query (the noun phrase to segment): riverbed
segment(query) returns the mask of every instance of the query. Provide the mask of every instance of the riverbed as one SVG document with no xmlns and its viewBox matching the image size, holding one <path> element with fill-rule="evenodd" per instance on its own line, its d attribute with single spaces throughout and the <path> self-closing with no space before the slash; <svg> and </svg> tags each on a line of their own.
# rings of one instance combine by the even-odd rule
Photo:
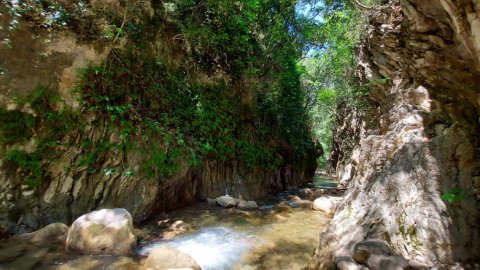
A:
<svg viewBox="0 0 480 270">
<path fill-rule="evenodd" d="M 0 269 L 50 269 L 55 270 L 98 269 L 107 270 L 120 269 L 129 270 L 138 269 L 152 250 L 162 245 L 168 245 L 190 255 L 204 270 L 273 269 L 299 269 L 306 265 L 312 257 L 315 248 L 318 243 L 319 235 L 326 227 L 332 218 L 327 213 L 311 210 L 311 202 L 302 205 L 298 196 L 302 191 L 298 189 L 279 193 L 256 201 L 260 208 L 252 210 L 243 210 L 236 208 L 225 208 L 205 202 L 199 202 L 191 206 L 166 213 L 161 213 L 140 224 L 136 224 L 135 233 L 138 239 L 138 248 L 133 256 L 109 256 L 101 255 L 89 256 L 66 251 L 61 241 L 44 246 L 31 245 L 28 241 L 16 241 L 23 238 L 12 238 L 0 244 Z M 322 191 L 331 192 L 335 183 L 318 177 L 311 187 L 321 187 Z"/>
</svg>

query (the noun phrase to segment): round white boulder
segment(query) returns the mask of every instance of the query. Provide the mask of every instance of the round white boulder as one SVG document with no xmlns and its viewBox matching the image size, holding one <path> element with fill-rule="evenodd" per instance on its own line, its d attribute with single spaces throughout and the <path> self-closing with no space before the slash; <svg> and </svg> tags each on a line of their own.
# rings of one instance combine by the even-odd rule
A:
<svg viewBox="0 0 480 270">
<path fill-rule="evenodd" d="M 74 222 L 68 231 L 66 242 L 66 248 L 70 251 L 75 251 L 88 254 L 119 255 L 126 255 L 131 254 L 136 246 L 136 238 L 132 231 L 134 231 L 132 219 L 130 214 L 127 210 L 120 208 L 115 209 L 103 209 L 91 212 L 80 217 Z"/>
</svg>

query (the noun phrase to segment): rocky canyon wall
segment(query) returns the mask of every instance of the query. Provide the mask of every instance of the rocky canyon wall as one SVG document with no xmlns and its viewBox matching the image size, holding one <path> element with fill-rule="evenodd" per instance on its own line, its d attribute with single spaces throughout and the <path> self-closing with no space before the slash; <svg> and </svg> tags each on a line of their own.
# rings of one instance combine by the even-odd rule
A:
<svg viewBox="0 0 480 270">
<path fill-rule="evenodd" d="M 334 146 L 336 161 L 332 165 L 336 168 L 343 185 L 348 186 L 348 190 L 328 229 L 320 235 L 320 242 L 311 265 L 312 269 L 331 269 L 335 265 L 341 269 L 363 269 L 352 258 L 355 243 L 368 239 L 378 239 L 388 244 L 392 252 L 407 259 L 411 265 L 419 268 L 456 262 L 478 261 L 480 254 L 480 158 L 480 3 L 476 1 L 443 1 L 402 0 L 375 9 L 371 12 L 366 30 L 358 50 L 358 77 L 361 84 L 369 84 L 368 104 L 370 116 L 360 113 L 338 112 L 349 116 L 341 120 L 335 138 L 358 136 L 358 144 L 351 146 L 337 139 Z"/>
<path fill-rule="evenodd" d="M 2 115 L 2 139 L 0 143 L 0 235 L 32 231 L 53 222 L 70 223 L 80 215 L 99 208 L 125 208 L 131 213 L 135 222 L 141 221 L 156 213 L 177 208 L 210 197 L 214 198 L 225 194 L 246 199 L 255 199 L 269 193 L 301 185 L 311 180 L 316 167 L 316 152 L 309 153 L 310 159 L 305 160 L 303 164 L 293 164 L 286 156 L 283 165 L 275 165 L 268 168 L 247 168 L 234 157 L 223 161 L 206 158 L 198 164 L 192 165 L 187 152 L 182 152 L 177 160 L 175 172 L 168 175 L 148 177 L 140 173 L 145 162 L 145 150 L 136 150 L 124 152 L 117 146 L 124 142 L 122 131 L 119 127 L 111 124 L 110 117 L 84 109 L 76 88 L 83 71 L 89 67 L 103 65 L 108 57 L 113 57 L 124 48 L 127 41 L 120 28 L 111 29 L 112 25 L 122 26 L 127 14 L 131 25 L 137 25 L 153 16 L 154 12 L 150 1 L 139 1 L 125 7 L 118 1 L 91 1 L 88 9 L 75 1 L 59 1 L 72 15 L 70 22 L 75 29 L 62 25 L 50 25 L 51 21 L 41 16 L 28 10 L 22 15 L 18 15 L 11 2 L 0 3 L 0 108 Z M 141 54 L 153 54 L 167 66 L 176 68 L 188 52 L 182 51 L 180 42 L 164 29 L 166 23 L 159 18 L 155 29 L 159 34 L 144 42 L 139 50 Z M 63 136 L 57 136 L 48 151 L 42 152 L 37 149 L 38 142 L 46 131 L 46 122 L 65 108 L 71 109 L 82 123 L 81 127 L 71 129 Z M 34 93 L 40 87 L 55 90 L 62 102 L 57 102 L 47 111 L 39 112 L 31 104 L 18 102 Z M 23 166 L 14 166 L 7 159 L 7 153 L 38 153 L 37 160 L 31 159 L 29 155 L 15 157 Z M 146 149 L 154 151 L 166 147 L 161 138 L 152 137 Z M 7 123 L 25 118 L 36 122 L 37 126 L 17 125 L 7 128 Z M 35 186 L 28 185 L 26 178 L 39 173 L 36 168 L 41 168 L 41 178 Z M 27 135 L 17 142 L 6 142 L 6 135 Z M 208 85 L 214 81 L 205 74 L 198 74 Z M 145 144 L 141 137 L 146 135 L 142 133 L 132 140 L 138 144 Z M 96 39 L 87 37 L 97 30 Z M 86 17 L 74 18 L 74 12 Z M 97 149 L 93 156 L 89 149 Z M 120 21 L 109 22 L 112 17 Z M 46 159 L 53 154 L 56 158 Z"/>
</svg>

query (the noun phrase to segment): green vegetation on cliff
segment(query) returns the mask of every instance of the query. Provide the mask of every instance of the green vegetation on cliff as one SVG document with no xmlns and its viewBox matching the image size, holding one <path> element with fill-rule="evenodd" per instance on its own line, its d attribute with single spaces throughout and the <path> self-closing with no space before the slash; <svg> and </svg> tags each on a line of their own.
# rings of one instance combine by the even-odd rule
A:
<svg viewBox="0 0 480 270">
<path fill-rule="evenodd" d="M 7 143 L 26 143 L 31 137 L 35 138 L 36 150 L 28 151 L 23 148 L 9 147 L 7 159 L 25 170 L 27 181 L 33 186 L 40 179 L 49 157 L 36 154 L 46 145 L 52 150 L 59 144 L 66 146 L 71 143 L 66 133 L 75 131 L 81 133 L 90 114 L 102 120 L 109 130 L 102 138 L 83 139 L 81 143 L 82 156 L 77 165 L 87 166 L 92 173 L 101 169 L 98 165 L 106 152 L 119 150 L 124 158 L 133 150 L 141 153 L 143 161 L 139 172 L 132 172 L 131 168 L 103 168 L 108 172 L 119 171 L 137 173 L 149 177 L 171 176 L 178 170 L 181 162 L 186 161 L 191 165 L 199 165 L 203 159 L 230 162 L 237 159 L 243 167 L 273 169 L 286 162 L 300 164 L 318 153 L 318 148 L 312 140 L 305 94 L 300 81 L 303 70 L 298 64 L 305 41 L 301 31 L 301 22 L 296 13 L 296 1 L 199 1 L 184 0 L 172 2 L 154 1 L 148 4 L 125 1 L 111 9 L 101 9 L 80 1 L 75 5 L 47 1 L 40 3 L 22 3 L 12 12 L 18 12 L 27 20 L 44 25 L 44 20 L 34 19 L 45 10 L 61 9 L 62 18 L 44 26 L 53 31 L 67 29 L 76 32 L 79 39 L 94 43 L 97 47 L 110 49 L 108 55 L 102 64 L 85 69 L 75 92 L 80 100 L 82 115 L 75 116 L 74 127 L 70 126 L 71 118 L 63 119 L 63 110 L 69 110 L 61 99 L 51 101 L 52 107 L 45 112 L 35 107 L 36 98 L 32 97 L 24 107 L 31 107 L 35 114 L 5 111 L 0 115 L 10 124 L 21 127 L 18 131 L 2 130 L 3 141 Z M 113 143 L 108 134 L 117 130 L 121 141 Z M 68 130 L 58 130 L 63 122 Z M 48 140 L 52 144 L 43 144 L 43 140 Z M 85 12 L 86 8 L 94 12 Z"/>
<path fill-rule="evenodd" d="M 204 1 L 183 0 L 174 2 L 158 1 L 135 2 L 123 1 L 101 4 L 97 2 L 74 1 L 68 4 L 54 1 L 10 3 L 10 12 L 51 32 L 68 30 L 77 33 L 77 39 L 94 44 L 100 50 L 107 50 L 108 54 L 102 63 L 84 69 L 75 91 L 81 107 L 75 114 L 53 89 L 47 95 L 42 87 L 30 96 L 18 101 L 20 110 L 14 111 L 1 110 L 2 128 L 2 142 L 8 144 L 24 144 L 34 137 L 34 150 L 15 146 L 9 148 L 5 159 L 24 169 L 27 182 L 33 186 L 42 178 L 47 164 L 58 156 L 40 154 L 52 151 L 61 145 L 77 144 L 68 133 L 82 133 L 92 116 L 109 130 L 100 138 L 82 138 L 80 148 L 82 153 L 77 165 L 87 167 L 90 174 L 102 170 L 108 173 L 120 172 L 132 175 L 139 173 L 150 178 L 174 175 L 185 161 L 191 166 L 200 165 L 204 159 L 227 162 L 238 161 L 242 167 L 272 169 L 286 163 L 302 164 L 305 160 L 317 156 L 323 149 L 329 152 L 334 124 L 334 111 L 339 99 L 355 100 L 361 92 L 352 80 L 354 47 L 358 39 L 360 14 L 350 1 L 275 1 L 271 0 L 223 1 L 212 0 Z M 119 151 L 120 159 L 126 159 L 131 151 L 141 153 L 143 162 L 138 172 L 129 167 L 101 168 L 101 161 L 108 151 Z M 119 133 L 119 140 L 112 141 L 110 134 Z M 320 159 L 320 165 L 325 165 L 327 156 Z"/>
</svg>

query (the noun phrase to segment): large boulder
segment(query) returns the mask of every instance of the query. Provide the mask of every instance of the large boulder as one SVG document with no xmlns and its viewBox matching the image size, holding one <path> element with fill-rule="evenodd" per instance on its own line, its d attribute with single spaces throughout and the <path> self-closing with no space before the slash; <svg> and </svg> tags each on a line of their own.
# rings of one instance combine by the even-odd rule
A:
<svg viewBox="0 0 480 270">
<path fill-rule="evenodd" d="M 161 246 L 161 247 L 154 249 L 149 255 L 143 266 L 142 265 L 141 270 L 156 270 L 179 269 L 186 269 L 201 270 L 201 268 L 195 261 L 192 257 L 173 248 L 168 246 Z"/>
<path fill-rule="evenodd" d="M 216 200 L 217 204 L 225 208 L 235 207 L 237 203 L 237 200 L 234 198 L 228 195 L 226 195 L 216 198 Z"/>
<path fill-rule="evenodd" d="M 254 201 L 241 201 L 237 203 L 237 208 L 242 209 L 249 210 L 253 209 L 257 209 L 258 207 L 257 203 Z"/>
<path fill-rule="evenodd" d="M 312 208 L 315 210 L 322 211 L 330 215 L 334 214 L 335 211 L 339 203 L 339 198 L 332 197 L 326 196 L 328 197 L 321 197 L 314 200 Z"/>
<path fill-rule="evenodd" d="M 132 219 L 130 213 L 124 209 L 119 208 L 115 209 L 104 209 L 91 212 L 80 217 L 74 222 L 68 231 L 66 242 L 66 248 L 70 251 L 77 251 L 83 253 L 90 254 L 127 255 L 133 252 L 136 245 L 136 238 L 134 234 Z"/>
</svg>

